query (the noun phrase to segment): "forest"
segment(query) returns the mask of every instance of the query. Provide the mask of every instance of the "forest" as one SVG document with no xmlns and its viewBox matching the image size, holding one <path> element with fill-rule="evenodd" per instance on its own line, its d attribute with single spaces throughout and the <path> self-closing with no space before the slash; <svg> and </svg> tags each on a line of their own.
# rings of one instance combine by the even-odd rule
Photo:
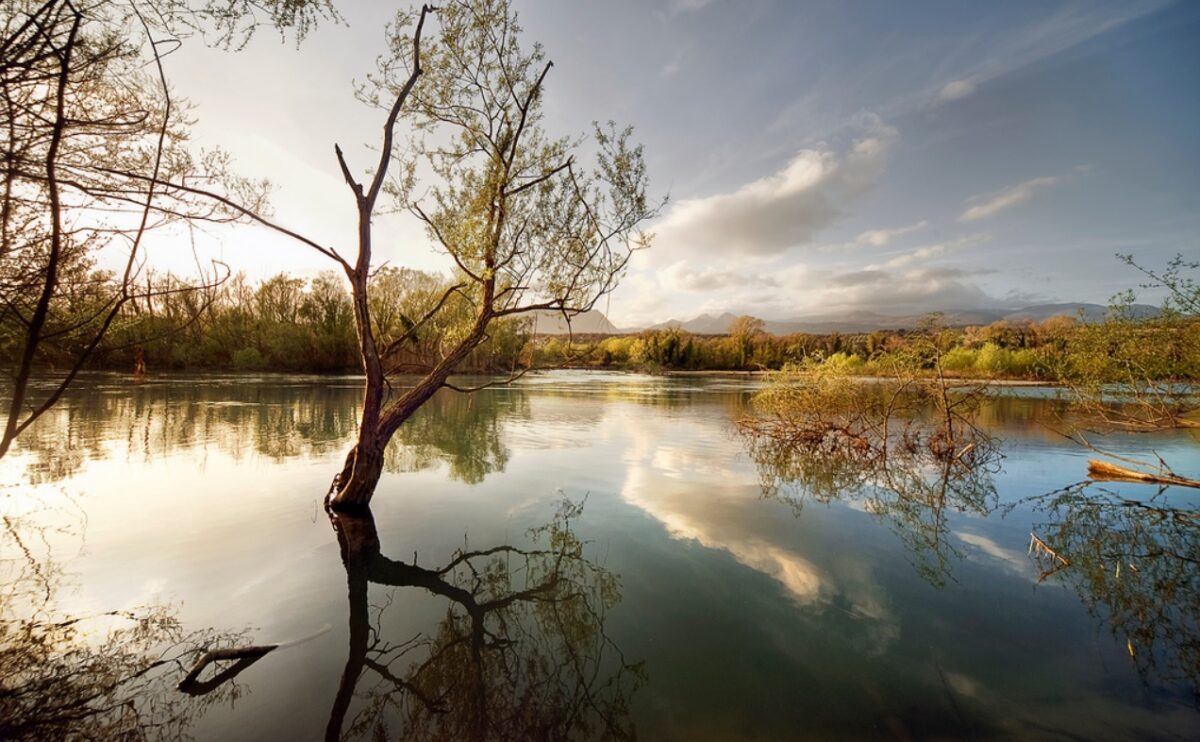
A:
<svg viewBox="0 0 1200 742">
<path fill-rule="evenodd" d="M 914 341 L 937 340 L 939 370 L 952 377 L 1065 381 L 1084 377 L 1116 383 L 1137 379 L 1182 380 L 1200 378 L 1200 320 L 1171 307 L 1155 318 L 1138 317 L 1124 309 L 1130 302 L 1114 303 L 1105 322 L 1087 322 L 1067 315 L 1036 321 L 999 321 L 983 326 L 943 327 L 934 313 L 923 328 L 863 333 L 774 335 L 763 331 L 760 319 L 741 316 L 725 335 L 699 335 L 672 328 L 620 335 L 540 335 L 527 317 L 502 318 L 492 323 L 485 341 L 473 350 L 460 369 L 480 373 L 510 373 L 535 368 L 590 368 L 659 373 L 687 371 L 771 371 L 798 364 L 819 364 L 854 375 L 885 375 L 898 364 L 933 369 L 933 359 L 913 360 Z M 352 372 L 361 371 L 351 298 L 340 275 L 331 271 L 306 279 L 283 272 L 256 283 L 242 274 L 196 288 L 171 275 L 149 276 L 139 296 L 127 303 L 92 359 L 92 368 L 131 372 L 202 371 Z M 382 267 L 369 278 L 371 322 L 392 373 L 420 373 L 430 368 L 471 321 L 471 306 L 466 299 L 452 295 L 435 317 L 417 328 L 416 324 L 450 287 L 446 278 L 411 269 Z M 62 326 L 81 326 L 99 310 L 109 292 L 102 286 L 113 277 L 86 269 L 60 294 L 54 317 Z M 70 337 L 90 338 L 87 332 L 65 332 L 54 342 L 40 345 L 39 365 L 51 371 L 79 355 Z M 20 346 L 19 325 L 0 325 L 0 353 L 8 363 Z"/>
</svg>

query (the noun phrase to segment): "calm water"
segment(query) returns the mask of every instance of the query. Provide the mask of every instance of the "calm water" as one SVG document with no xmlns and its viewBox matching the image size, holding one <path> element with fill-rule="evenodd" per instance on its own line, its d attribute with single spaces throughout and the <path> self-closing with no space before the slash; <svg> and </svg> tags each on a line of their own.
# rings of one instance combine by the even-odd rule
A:
<svg viewBox="0 0 1200 742">
<path fill-rule="evenodd" d="M 628 732 L 649 740 L 905 737 L 1199 738 L 1200 590 L 1195 493 L 1112 484 L 1030 501 L 1085 479 L 1088 452 L 1054 432 L 1059 406 L 1042 391 L 1019 390 L 989 403 L 982 420 L 1003 440 L 1004 461 L 986 480 L 935 501 L 871 491 L 816 497 L 753 461 L 732 423 L 746 410 L 754 383 L 560 372 L 466 397 L 448 393 L 432 401 L 394 443 L 370 519 L 344 521 L 340 541 L 320 503 L 352 437 L 360 389 L 354 377 L 165 377 L 132 388 L 119 377 L 94 376 L 79 384 L 2 465 L 6 620 L 36 609 L 49 620 L 89 616 L 76 642 L 107 658 L 104 638 L 124 620 L 108 611 L 153 610 L 179 623 L 145 646 L 290 643 L 250 663 L 187 694 L 175 690 L 181 666 L 163 666 L 160 679 L 130 686 L 147 719 L 204 739 L 318 739 L 328 734 L 458 738 L 468 733 L 609 738 Z M 1200 442 L 1184 434 L 1108 437 L 1103 446 L 1129 454 L 1158 452 L 1183 474 L 1200 472 Z M 1031 533 L 1072 557 L 1070 566 L 1030 549 Z"/>
</svg>

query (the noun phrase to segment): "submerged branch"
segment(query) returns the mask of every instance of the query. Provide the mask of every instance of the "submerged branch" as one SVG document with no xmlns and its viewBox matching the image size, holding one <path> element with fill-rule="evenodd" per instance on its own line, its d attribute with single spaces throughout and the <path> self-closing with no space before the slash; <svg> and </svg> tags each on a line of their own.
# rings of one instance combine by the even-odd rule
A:
<svg viewBox="0 0 1200 742">
<path fill-rule="evenodd" d="M 1088 477 L 1095 481 L 1130 482 L 1200 488 L 1200 481 L 1171 474 L 1147 472 L 1117 465 L 1112 463 L 1098 460 L 1088 460 Z"/>
</svg>

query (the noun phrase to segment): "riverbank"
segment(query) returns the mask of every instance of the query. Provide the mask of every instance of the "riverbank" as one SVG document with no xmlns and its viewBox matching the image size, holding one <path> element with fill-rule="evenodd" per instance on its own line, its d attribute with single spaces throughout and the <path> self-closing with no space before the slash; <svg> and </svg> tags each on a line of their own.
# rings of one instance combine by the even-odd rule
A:
<svg viewBox="0 0 1200 742">
<path fill-rule="evenodd" d="M 667 370 L 661 374 L 670 377 L 689 377 L 743 379 L 766 379 L 779 372 L 767 370 L 745 371 L 723 370 Z M 1002 387 L 1061 387 L 1062 383 L 1055 380 L 993 378 L 961 378 L 947 375 L 947 380 L 954 384 L 977 384 Z M 888 381 L 890 377 L 874 375 L 854 375 L 853 378 L 868 381 Z M 608 370 L 606 369 L 579 369 L 583 370 Z"/>
</svg>

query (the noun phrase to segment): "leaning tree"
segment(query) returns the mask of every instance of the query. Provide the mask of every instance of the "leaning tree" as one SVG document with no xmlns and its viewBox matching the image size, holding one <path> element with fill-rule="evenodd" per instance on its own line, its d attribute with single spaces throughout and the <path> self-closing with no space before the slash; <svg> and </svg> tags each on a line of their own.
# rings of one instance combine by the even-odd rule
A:
<svg viewBox="0 0 1200 742">
<path fill-rule="evenodd" d="M 630 143 L 630 130 L 596 126 L 591 149 L 594 166 L 583 167 L 584 141 L 550 136 L 541 125 L 544 83 L 552 67 L 539 44 L 523 50 L 517 18 L 506 0 L 455 0 L 436 10 L 425 5 L 418 14 L 401 14 L 389 30 L 389 52 L 359 94 L 365 101 L 387 109 L 379 160 L 368 182 L 358 182 L 339 147 L 336 158 L 358 209 L 358 251 L 353 264 L 337 256 L 350 280 L 366 388 L 358 438 L 333 486 L 331 505 L 367 505 L 382 471 L 384 449 L 396 429 L 441 388 L 470 391 L 450 383 L 449 377 L 474 348 L 486 340 L 492 323 L 538 310 L 557 312 L 569 317 L 588 310 L 615 287 L 633 251 L 649 242 L 639 226 L 656 211 L 647 196 L 647 178 L 641 148 Z M 423 223 L 431 239 L 455 264 L 454 284 L 391 346 L 398 344 L 454 302 L 470 305 L 470 319 L 443 341 L 441 357 L 414 386 L 390 399 L 386 396 L 389 348 L 381 348 L 372 332 L 367 291 L 372 255 L 371 221 L 381 194 L 408 210 Z M 406 152 L 396 146 L 395 128 L 403 116 L 414 133 Z M 439 31 L 422 49 L 422 33 L 429 15 L 435 14 Z M 388 177 L 393 164 L 398 177 Z"/>
<path fill-rule="evenodd" d="M 556 312 L 569 318 L 588 310 L 615 288 L 633 251 L 647 245 L 650 237 L 639 227 L 659 209 L 647 196 L 647 176 L 641 147 L 631 143 L 631 129 L 594 125 L 594 137 L 553 137 L 543 129 L 543 90 L 552 66 L 540 45 L 522 48 L 517 17 L 506 0 L 451 0 L 440 7 L 400 12 L 387 31 L 388 49 L 357 95 L 385 113 L 377 161 L 362 180 L 339 145 L 333 150 L 357 213 L 357 237 L 349 249 L 319 243 L 238 201 L 237 196 L 176 182 L 167 186 L 172 194 L 205 196 L 228 209 L 298 241 L 336 262 L 349 280 L 365 389 L 356 441 L 329 492 L 328 504 L 336 508 L 368 505 L 383 469 L 385 447 L 397 429 L 440 389 L 475 391 L 450 382 L 451 375 L 498 323 L 535 312 Z M 373 321 L 368 287 L 373 274 L 374 217 L 387 210 L 405 210 L 423 224 L 431 241 L 453 262 L 451 283 L 397 336 L 382 340 Z M 400 347 L 449 314 L 467 317 L 443 330 L 436 357 L 416 383 L 392 394 L 396 365 L 388 362 Z"/>
</svg>

